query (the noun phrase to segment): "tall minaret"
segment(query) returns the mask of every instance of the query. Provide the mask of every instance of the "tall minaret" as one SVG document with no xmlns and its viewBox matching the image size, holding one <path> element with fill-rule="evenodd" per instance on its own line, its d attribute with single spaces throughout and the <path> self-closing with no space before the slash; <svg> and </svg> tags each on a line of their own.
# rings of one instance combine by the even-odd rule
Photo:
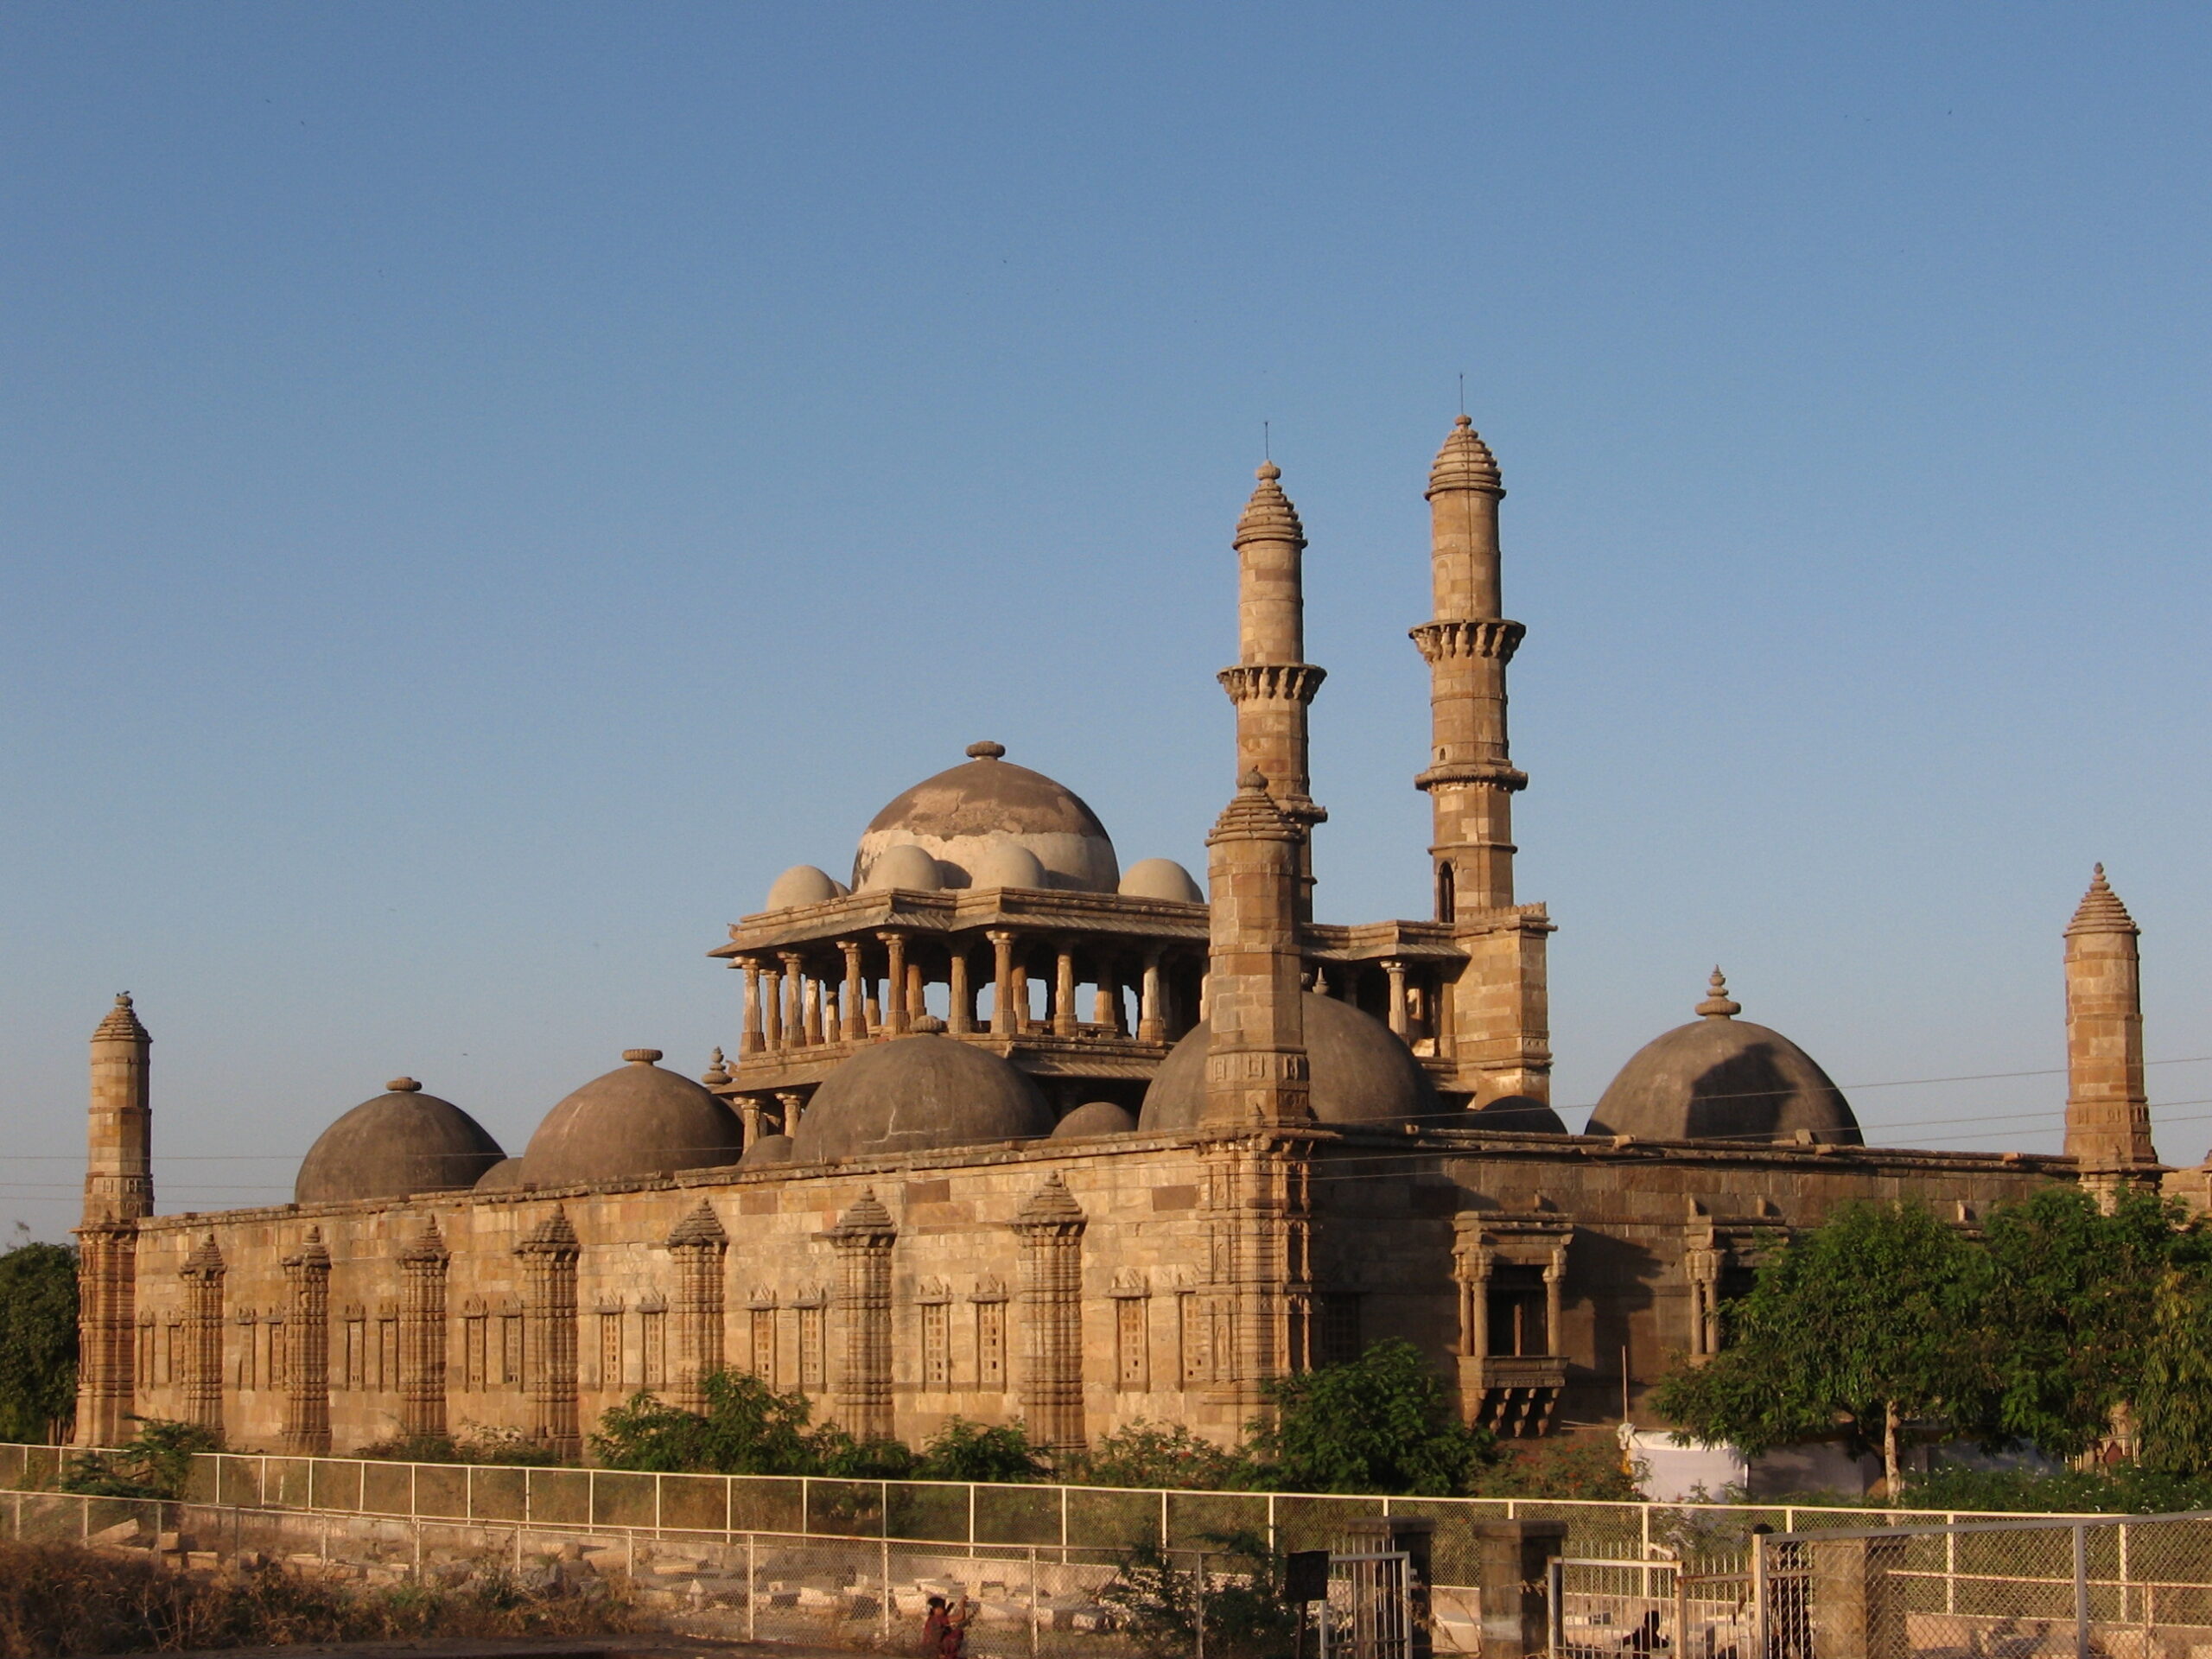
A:
<svg viewBox="0 0 2212 1659">
<path fill-rule="evenodd" d="M 2147 1175 L 2158 1167 L 2152 1139 L 2145 1080 L 2137 926 L 2098 864 L 2087 893 L 2064 933 L 2069 1088 L 2063 1152 L 2077 1160 L 2084 1178 L 2108 1185 L 2130 1175 Z"/>
<path fill-rule="evenodd" d="M 1434 912 L 1465 953 L 1465 966 L 1441 995 L 1439 1052 L 1453 1064 L 1446 1086 L 1478 1108 L 1497 1100 L 1548 1100 L 1549 1090 L 1547 937 L 1554 929 L 1542 906 L 1515 901 L 1510 797 L 1529 781 L 1510 762 L 1506 721 L 1506 668 L 1523 635 L 1522 625 L 1503 617 L 1497 504 L 1505 493 L 1493 454 L 1462 413 L 1433 462 L 1426 494 L 1432 513 L 1433 620 L 1410 631 L 1431 671 L 1432 734 L 1428 766 L 1414 781 L 1432 799 Z"/>
<path fill-rule="evenodd" d="M 1434 619 L 1410 632 L 1432 671 L 1432 734 L 1430 764 L 1415 782 L 1433 798 L 1435 912 L 1439 921 L 1456 921 L 1462 908 L 1496 909 L 1514 904 L 1510 797 L 1529 781 L 1510 765 L 1506 722 L 1506 668 L 1524 633 L 1523 625 L 1503 618 L 1497 505 L 1505 493 L 1493 454 L 1462 413 L 1433 465 L 1427 496 L 1431 506 Z"/>
<path fill-rule="evenodd" d="M 1233 542 L 1239 561 L 1239 661 L 1217 676 L 1237 709 L 1237 769 L 1263 773 L 1268 791 L 1285 817 L 1303 831 L 1326 819 L 1327 813 L 1310 798 L 1308 708 L 1325 677 L 1325 670 L 1304 661 L 1302 554 L 1306 543 L 1300 518 L 1279 485 L 1280 471 L 1269 460 L 1257 470 L 1258 483 L 1238 522 Z M 1309 837 L 1300 838 L 1298 903 L 1299 922 L 1312 920 L 1313 871 Z"/>
<path fill-rule="evenodd" d="M 87 1168 L 79 1238 L 79 1355 L 76 1444 L 89 1447 L 113 1446 L 130 1438 L 128 1426 L 135 1409 L 135 1309 L 137 1222 L 152 1213 L 149 1074 L 150 1037 L 137 1017 L 129 994 L 121 994 L 90 1039 L 91 1076 Z"/>
</svg>

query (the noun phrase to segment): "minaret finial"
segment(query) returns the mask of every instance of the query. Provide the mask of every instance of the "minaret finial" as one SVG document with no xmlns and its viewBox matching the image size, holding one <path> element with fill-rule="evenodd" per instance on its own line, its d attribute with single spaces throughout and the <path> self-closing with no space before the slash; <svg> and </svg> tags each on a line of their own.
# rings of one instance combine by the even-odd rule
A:
<svg viewBox="0 0 2212 1659">
<path fill-rule="evenodd" d="M 1696 1006 L 1694 1012 L 1706 1018 L 1727 1019 L 1741 1012 L 1741 1004 L 1728 996 L 1726 978 L 1717 963 L 1710 975 L 1707 998 Z"/>
</svg>

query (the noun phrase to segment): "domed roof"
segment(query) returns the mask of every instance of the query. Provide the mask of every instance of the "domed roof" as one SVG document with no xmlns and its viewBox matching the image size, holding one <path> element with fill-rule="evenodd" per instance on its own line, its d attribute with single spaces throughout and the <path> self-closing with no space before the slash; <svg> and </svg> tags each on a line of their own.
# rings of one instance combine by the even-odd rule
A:
<svg viewBox="0 0 2212 1659">
<path fill-rule="evenodd" d="M 1145 899 L 1190 903 L 1205 903 L 1205 893 L 1188 871 L 1176 861 L 1157 857 L 1141 860 L 1124 874 L 1118 887 L 1122 895 Z"/>
<path fill-rule="evenodd" d="M 1053 1128 L 1052 1115 L 1033 1082 L 1018 1068 L 985 1050 L 925 1029 L 864 1050 L 836 1067 L 810 1100 L 792 1141 L 792 1161 L 808 1163 L 1047 1136 Z"/>
<path fill-rule="evenodd" d="M 946 887 L 974 887 L 977 863 L 991 848 L 1012 842 L 1035 855 L 1050 887 L 1113 893 L 1119 883 L 1118 864 L 1110 840 L 1096 817 L 1080 798 L 1048 777 L 1003 760 L 1004 748 L 995 742 L 979 742 L 968 747 L 969 760 L 910 787 L 878 813 L 860 841 L 851 883 L 856 890 L 867 887 L 872 866 L 888 849 L 906 843 L 918 847 L 940 861 Z"/>
<path fill-rule="evenodd" d="M 296 1183 L 296 1201 L 302 1204 L 398 1198 L 415 1192 L 467 1189 L 505 1155 L 496 1141 L 468 1114 L 445 1100 L 422 1093 L 420 1083 L 403 1077 L 388 1084 L 387 1091 L 346 1111 L 321 1134 L 302 1162 Z"/>
<path fill-rule="evenodd" d="M 670 1175 L 680 1170 L 726 1166 L 736 1162 L 742 1147 L 742 1131 L 738 1118 L 719 1098 L 695 1082 L 654 1065 L 663 1055 L 656 1049 L 626 1050 L 626 1065 L 582 1086 L 556 1105 L 538 1126 L 524 1156 L 524 1178 L 540 1186 Z"/>
<path fill-rule="evenodd" d="M 1137 1119 L 1125 1108 L 1112 1102 L 1095 1101 L 1081 1104 L 1060 1120 L 1052 1131 L 1052 1140 L 1077 1139 L 1133 1132 L 1137 1126 Z"/>
<path fill-rule="evenodd" d="M 1733 1018 L 1741 1006 L 1726 996 L 1725 979 L 1714 969 L 1707 998 L 1695 1009 L 1702 1018 L 1660 1035 L 1631 1057 L 1604 1093 L 1586 1128 L 1590 1135 L 1624 1135 L 1655 1140 L 1719 1139 L 1744 1143 L 1789 1140 L 1802 1129 L 1827 1144 L 1863 1145 L 1863 1136 L 1847 1102 L 1822 1069 L 1791 1040 L 1770 1028 Z"/>
<path fill-rule="evenodd" d="M 482 1192 L 519 1191 L 524 1183 L 523 1159 L 510 1156 L 502 1159 L 486 1171 L 474 1185 L 474 1192 Z"/>
<path fill-rule="evenodd" d="M 925 849 L 910 842 L 900 842 L 886 846 L 870 862 L 865 879 L 859 884 L 864 891 L 881 891 L 899 888 L 926 892 L 938 891 L 945 885 L 944 867 Z"/>
<path fill-rule="evenodd" d="M 1564 1122 L 1548 1103 L 1529 1096 L 1508 1096 L 1493 1099 L 1471 1110 L 1465 1118 L 1456 1121 L 1454 1127 L 1523 1134 L 1567 1134 Z"/>
<path fill-rule="evenodd" d="M 1432 1084 L 1406 1044 L 1377 1020 L 1340 1001 L 1309 992 L 1303 994 L 1305 1038 L 1309 1063 L 1311 1105 L 1317 1121 L 1338 1124 L 1375 1122 L 1428 1116 L 1442 1109 Z M 1175 1044 L 1147 1090 L 1138 1126 L 1147 1132 L 1195 1128 L 1200 1121 L 1205 1096 L 1205 1061 L 1211 1038 L 1210 1026 L 1203 1021 Z"/>
<path fill-rule="evenodd" d="M 843 895 L 845 889 L 824 871 L 810 865 L 798 865 L 785 870 L 775 880 L 767 893 L 764 908 L 772 911 L 823 902 Z"/>
<path fill-rule="evenodd" d="M 741 1168 L 750 1169 L 790 1163 L 792 1156 L 792 1142 L 790 1136 L 779 1133 L 760 1136 L 743 1154 L 738 1161 Z"/>
</svg>

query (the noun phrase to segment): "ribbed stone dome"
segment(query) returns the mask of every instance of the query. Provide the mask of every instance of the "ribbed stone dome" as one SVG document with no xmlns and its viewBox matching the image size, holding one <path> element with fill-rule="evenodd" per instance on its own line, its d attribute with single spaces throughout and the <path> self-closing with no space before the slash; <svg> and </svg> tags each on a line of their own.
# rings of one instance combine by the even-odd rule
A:
<svg viewBox="0 0 2212 1659">
<path fill-rule="evenodd" d="M 1002 760 L 1003 747 L 995 742 L 971 744 L 969 760 L 910 787 L 878 813 L 860 841 L 851 884 L 855 890 L 866 889 L 874 863 L 894 846 L 914 845 L 939 861 L 944 886 L 959 889 L 977 885 L 978 865 L 993 849 L 1013 844 L 1035 855 L 1049 887 L 1111 893 L 1118 887 L 1119 868 L 1111 842 L 1095 814 L 1080 798 L 1049 777 Z"/>
<path fill-rule="evenodd" d="M 1417 1117 L 1433 1122 L 1441 1108 L 1433 1085 L 1408 1047 L 1384 1025 L 1341 1001 L 1309 992 L 1303 995 L 1303 1020 L 1310 1074 L 1310 1101 L 1317 1121 L 1342 1124 L 1391 1122 Z M 1199 1122 L 1205 1097 L 1205 1060 L 1211 1037 L 1210 1027 L 1203 1021 L 1178 1042 L 1156 1073 L 1145 1096 L 1138 1126 L 1146 1132 L 1194 1128 Z"/>
<path fill-rule="evenodd" d="M 931 1032 L 907 1035 L 865 1050 L 835 1068 L 809 1101 L 792 1142 L 792 1162 L 810 1163 L 1046 1136 L 1053 1128 L 1052 1115 L 1033 1082 L 1017 1067 L 979 1047 Z"/>
<path fill-rule="evenodd" d="M 658 1067 L 659 1050 L 626 1050 L 626 1065 L 583 1085 L 556 1104 L 541 1122 L 524 1155 L 522 1178 L 541 1187 L 672 1174 L 681 1170 L 727 1166 L 736 1162 L 742 1147 L 742 1128 L 735 1115 L 719 1098 L 692 1080 Z"/>
<path fill-rule="evenodd" d="M 387 1091 L 350 1109 L 325 1129 L 302 1162 L 296 1182 L 296 1202 L 303 1204 L 402 1198 L 416 1192 L 466 1190 L 505 1157 L 497 1142 L 467 1114 L 444 1099 L 422 1093 L 419 1082 L 401 1077 L 387 1084 Z"/>
<path fill-rule="evenodd" d="M 1699 1020 L 1662 1033 L 1632 1056 L 1605 1092 L 1586 1126 L 1586 1134 L 1658 1140 L 1717 1139 L 1745 1144 L 1790 1140 L 1802 1129 L 1822 1143 L 1864 1145 L 1863 1135 L 1844 1096 L 1821 1067 L 1789 1039 L 1769 1028 L 1734 1018 L 1740 1006 L 1726 996 L 1725 982 L 1716 969 L 1707 1000 L 1698 1005 Z"/>
</svg>

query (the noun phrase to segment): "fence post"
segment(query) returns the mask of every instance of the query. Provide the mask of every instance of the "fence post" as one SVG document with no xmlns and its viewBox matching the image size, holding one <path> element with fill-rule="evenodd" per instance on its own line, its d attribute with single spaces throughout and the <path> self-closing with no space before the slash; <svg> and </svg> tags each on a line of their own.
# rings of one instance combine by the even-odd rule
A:
<svg viewBox="0 0 2212 1659">
<path fill-rule="evenodd" d="M 2077 1522 L 2072 1529 L 2075 1634 L 2075 1643 L 2076 1659 L 2090 1659 L 2089 1601 L 2087 1567 L 2086 1525 Z"/>
<path fill-rule="evenodd" d="M 1564 1563 L 1560 1557 L 1554 1555 L 1547 1561 L 1547 1648 L 1549 1659 L 1560 1659 L 1564 1641 Z"/>
<path fill-rule="evenodd" d="M 1039 1614 L 1039 1594 L 1038 1586 L 1039 1557 L 1037 1547 L 1032 1544 L 1029 1548 L 1029 1649 L 1033 1658 L 1038 1653 L 1039 1643 L 1038 1623 Z M 1065 1487 L 1062 1488 L 1065 1505 Z M 1065 1545 L 1065 1528 L 1062 1539 Z"/>
<path fill-rule="evenodd" d="M 1767 1541 L 1769 1535 L 1754 1532 L 1750 1535 L 1753 1635 L 1753 1653 L 1764 1656 L 1772 1652 L 1769 1626 L 1770 1596 L 1769 1592 Z"/>
<path fill-rule="evenodd" d="M 1205 1659 L 1208 1587 L 1206 1577 L 1206 1553 L 1201 1549 L 1197 1555 L 1196 1593 L 1194 1602 L 1195 1659 Z"/>
<path fill-rule="evenodd" d="M 887 1535 L 880 1541 L 880 1628 L 884 1642 L 888 1643 L 891 1626 L 890 1611 L 892 1601 L 889 1541 Z"/>
<path fill-rule="evenodd" d="M 749 1531 L 747 1535 L 747 1638 L 749 1643 L 756 1638 L 758 1586 L 756 1551 L 757 1535 Z"/>
</svg>

